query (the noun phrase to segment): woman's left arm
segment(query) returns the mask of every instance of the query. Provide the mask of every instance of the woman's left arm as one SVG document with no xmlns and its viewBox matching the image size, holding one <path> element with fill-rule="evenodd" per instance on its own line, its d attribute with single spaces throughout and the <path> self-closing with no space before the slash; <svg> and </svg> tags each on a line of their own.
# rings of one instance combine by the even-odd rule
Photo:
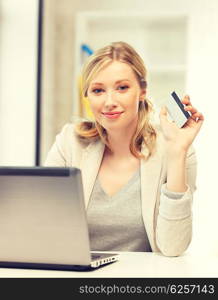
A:
<svg viewBox="0 0 218 300">
<path fill-rule="evenodd" d="M 191 117 L 183 128 L 178 128 L 174 122 L 169 122 L 167 119 L 166 109 L 164 107 L 161 111 L 160 116 L 161 125 L 167 147 L 166 151 L 167 159 L 167 182 L 162 188 L 156 233 L 157 243 L 159 248 L 162 253 L 168 256 L 177 256 L 183 253 L 187 248 L 191 240 L 192 232 L 192 220 L 191 209 L 193 193 L 195 189 L 196 171 L 196 159 L 195 152 L 191 145 L 202 125 L 204 119 L 203 115 L 196 110 L 191 104 L 189 97 L 187 96 L 181 101 L 186 105 L 185 109 L 191 112 Z"/>
</svg>

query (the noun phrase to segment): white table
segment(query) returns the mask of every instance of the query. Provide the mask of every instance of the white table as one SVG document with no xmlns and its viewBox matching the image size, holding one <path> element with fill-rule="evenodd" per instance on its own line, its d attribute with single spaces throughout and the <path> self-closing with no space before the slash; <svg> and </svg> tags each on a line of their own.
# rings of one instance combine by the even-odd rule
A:
<svg viewBox="0 0 218 300">
<path fill-rule="evenodd" d="M 42 270 L 14 269 L 0 268 L 0 278 L 22 278 L 26 277 L 39 278 L 44 278 L 48 277 L 53 278 L 64 278 L 68 277 L 73 278 L 82 278 L 80 277 L 89 278 L 109 278 L 113 277 L 126 278 L 134 278 L 139 277 L 144 278 L 171 277 L 169 278 L 183 277 L 187 278 L 194 277 L 203 277 L 201 278 L 213 277 L 218 278 L 218 255 L 211 255 L 202 253 L 200 254 L 188 253 L 178 257 L 166 257 L 160 254 L 155 253 L 135 252 L 120 252 L 120 257 L 119 261 L 103 267 L 94 271 L 78 272 L 64 271 Z"/>
</svg>

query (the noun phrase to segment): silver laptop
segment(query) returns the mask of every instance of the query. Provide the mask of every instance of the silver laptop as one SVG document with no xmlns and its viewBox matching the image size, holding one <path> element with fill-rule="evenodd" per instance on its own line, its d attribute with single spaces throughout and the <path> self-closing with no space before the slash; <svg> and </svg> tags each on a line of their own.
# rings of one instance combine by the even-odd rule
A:
<svg viewBox="0 0 218 300">
<path fill-rule="evenodd" d="M 72 270 L 91 270 L 115 261 L 120 257 L 117 253 L 109 253 L 94 252 L 90 250 L 90 245 L 88 228 L 85 209 L 81 172 L 78 168 L 30 167 L 0 167 L 0 267 L 30 268 L 43 269 Z"/>
</svg>

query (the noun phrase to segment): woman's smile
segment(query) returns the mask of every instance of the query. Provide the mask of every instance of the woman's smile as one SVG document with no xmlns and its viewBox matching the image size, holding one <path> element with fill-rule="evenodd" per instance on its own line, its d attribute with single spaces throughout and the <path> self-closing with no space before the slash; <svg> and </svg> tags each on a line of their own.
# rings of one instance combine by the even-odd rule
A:
<svg viewBox="0 0 218 300">
<path fill-rule="evenodd" d="M 103 115 L 104 116 L 109 119 L 116 119 L 120 117 L 120 115 L 124 112 L 105 112 L 107 113 L 102 113 Z"/>
</svg>

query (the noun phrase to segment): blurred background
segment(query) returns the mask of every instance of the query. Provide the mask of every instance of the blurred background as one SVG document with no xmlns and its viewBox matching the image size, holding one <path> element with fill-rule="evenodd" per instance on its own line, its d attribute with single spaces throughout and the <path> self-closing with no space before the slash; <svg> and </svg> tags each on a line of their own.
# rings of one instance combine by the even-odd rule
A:
<svg viewBox="0 0 218 300">
<path fill-rule="evenodd" d="M 189 251 L 203 251 L 218 254 L 218 238 L 215 232 L 218 222 L 217 214 L 218 206 L 218 199 L 216 186 L 218 165 L 217 150 L 217 120 L 218 98 L 217 94 L 218 46 L 218 0 L 212 0 L 142 0 L 88 0 L 84 1 L 68 0 L 0 0 L 0 165 L 32 166 L 42 165 L 57 133 L 59 132 L 64 124 L 78 117 L 91 117 L 86 99 L 82 99 L 80 87 L 81 82 L 80 73 L 82 65 L 87 57 L 97 49 L 113 41 L 124 41 L 130 43 L 142 57 L 148 70 L 148 87 L 147 96 L 153 103 L 157 112 L 174 89 L 181 97 L 189 93 L 193 105 L 205 115 L 205 121 L 199 135 L 194 142 L 198 159 L 197 190 L 195 194 L 193 206 L 194 227 L 193 238 Z"/>
</svg>

